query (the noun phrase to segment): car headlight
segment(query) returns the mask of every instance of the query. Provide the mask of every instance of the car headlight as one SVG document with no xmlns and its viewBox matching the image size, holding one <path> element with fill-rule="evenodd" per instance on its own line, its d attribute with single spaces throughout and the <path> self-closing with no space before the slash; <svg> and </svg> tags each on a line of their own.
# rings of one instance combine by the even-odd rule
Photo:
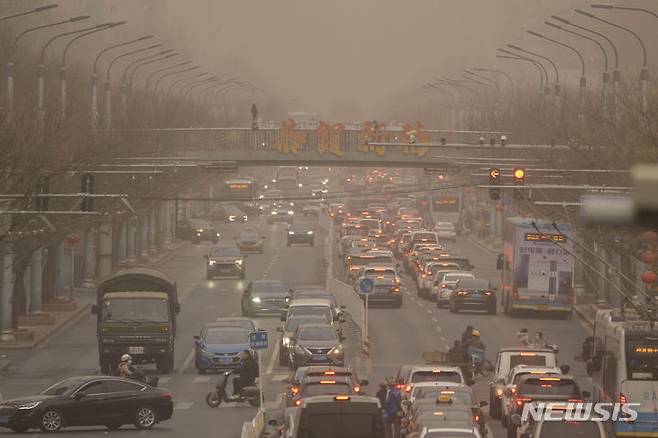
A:
<svg viewBox="0 0 658 438">
<path fill-rule="evenodd" d="M 32 401 L 34 402 L 30 402 L 19 405 L 18 408 L 20 410 L 29 410 L 33 409 L 38 406 L 43 402 L 41 401 Z"/>
<path fill-rule="evenodd" d="M 229 217 L 229 221 L 235 221 L 235 215 L 230 215 Z"/>
<path fill-rule="evenodd" d="M 272 211 L 271 213 L 272 215 L 276 215 L 279 213 L 276 211 Z"/>
<path fill-rule="evenodd" d="M 196 229 L 196 232 L 199 233 L 203 233 L 204 229 Z"/>
<path fill-rule="evenodd" d="M 290 210 L 288 212 L 289 215 L 293 215 L 294 213 L 294 211 Z"/>
<path fill-rule="evenodd" d="M 339 345 L 333 348 L 329 353 L 329 355 L 335 356 L 339 356 L 343 354 L 343 346 L 339 344 Z"/>
<path fill-rule="evenodd" d="M 248 220 L 248 216 L 246 215 L 244 215 L 243 218 L 244 221 L 247 221 Z"/>
<path fill-rule="evenodd" d="M 218 262 L 214 260 L 213 260 L 209 260 L 208 263 L 210 265 L 214 265 Z"/>
<path fill-rule="evenodd" d="M 241 259 L 239 259 L 235 261 L 236 266 L 237 265 L 241 265 L 240 266 L 243 264 L 243 260 Z"/>
<path fill-rule="evenodd" d="M 260 297 L 252 297 L 251 301 L 255 303 L 261 303 L 262 301 Z"/>
<path fill-rule="evenodd" d="M 220 237 L 220 233 L 218 231 L 216 234 L 217 237 Z"/>
<path fill-rule="evenodd" d="M 293 231 L 288 231 L 289 236 L 290 235 L 294 235 L 296 233 Z"/>
<path fill-rule="evenodd" d="M 282 339 L 282 344 L 285 346 L 289 346 L 290 342 L 290 338 L 286 336 L 285 335 Z"/>
<path fill-rule="evenodd" d="M 308 231 L 307 233 L 308 235 L 312 235 L 315 233 L 312 231 Z"/>
</svg>

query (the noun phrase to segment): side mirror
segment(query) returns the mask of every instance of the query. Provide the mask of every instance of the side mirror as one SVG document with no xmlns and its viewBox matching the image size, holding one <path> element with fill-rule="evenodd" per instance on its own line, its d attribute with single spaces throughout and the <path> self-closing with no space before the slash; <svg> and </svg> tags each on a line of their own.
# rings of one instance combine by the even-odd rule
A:
<svg viewBox="0 0 658 438">
<path fill-rule="evenodd" d="M 488 406 L 488 402 L 486 401 L 480 401 L 479 405 L 480 407 L 484 407 Z"/>
<path fill-rule="evenodd" d="M 347 338 L 341 334 L 339 334 L 339 340 L 342 342 Z"/>
<path fill-rule="evenodd" d="M 582 393 L 581 393 L 583 398 L 589 398 L 591 395 L 592 394 L 588 391 L 582 391 Z"/>
<path fill-rule="evenodd" d="M 493 287 L 492 288 L 493 291 L 498 291 L 498 287 L 495 286 Z"/>
<path fill-rule="evenodd" d="M 338 321 L 340 323 L 344 323 L 346 322 L 345 318 L 341 317 L 340 317 Z"/>
<path fill-rule="evenodd" d="M 94 305 L 91 306 L 90 310 L 91 314 L 96 315 L 98 312 L 98 306 L 94 304 Z"/>
<path fill-rule="evenodd" d="M 342 310 L 346 309 L 346 305 L 340 305 L 340 309 L 344 309 Z"/>
<path fill-rule="evenodd" d="M 563 375 L 564 374 L 568 374 L 570 370 L 570 366 L 568 365 L 560 365 L 560 367 L 559 367 Z"/>
<path fill-rule="evenodd" d="M 521 416 L 518 414 L 513 414 L 510 419 L 512 424 L 517 427 L 521 425 L 522 423 Z"/>
<path fill-rule="evenodd" d="M 283 328 L 282 327 L 278 327 L 277 326 L 276 331 L 281 333 L 283 332 Z"/>
</svg>

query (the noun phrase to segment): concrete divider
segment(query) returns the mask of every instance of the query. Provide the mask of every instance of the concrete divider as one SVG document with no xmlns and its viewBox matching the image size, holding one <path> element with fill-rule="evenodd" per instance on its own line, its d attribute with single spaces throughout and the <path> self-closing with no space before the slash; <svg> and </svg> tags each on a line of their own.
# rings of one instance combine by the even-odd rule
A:
<svg viewBox="0 0 658 438">
<path fill-rule="evenodd" d="M 265 412 L 261 408 L 251 422 L 245 422 L 242 427 L 241 438 L 258 438 L 261 434 L 264 428 L 265 422 Z"/>
</svg>

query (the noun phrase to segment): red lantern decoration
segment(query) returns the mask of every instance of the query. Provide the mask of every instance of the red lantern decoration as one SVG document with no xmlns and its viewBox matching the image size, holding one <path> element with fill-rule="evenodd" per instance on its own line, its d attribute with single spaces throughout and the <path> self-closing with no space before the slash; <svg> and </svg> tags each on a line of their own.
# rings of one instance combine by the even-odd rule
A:
<svg viewBox="0 0 658 438">
<path fill-rule="evenodd" d="M 658 241 L 658 233 L 655 233 L 657 232 L 653 230 L 649 230 L 644 232 L 640 235 L 640 239 L 645 242 L 648 243 L 653 243 L 657 241 Z"/>
<path fill-rule="evenodd" d="M 641 261 L 648 265 L 655 263 L 658 259 L 658 255 L 655 251 L 647 250 L 640 255 L 640 257 Z"/>
<path fill-rule="evenodd" d="M 657 280 L 658 282 L 658 274 L 652 271 L 647 271 L 641 276 L 641 280 L 646 284 L 652 284 L 656 283 Z"/>
<path fill-rule="evenodd" d="M 66 241 L 69 245 L 73 245 L 77 244 L 80 240 L 80 236 L 74 233 L 67 235 L 66 240 Z"/>
</svg>

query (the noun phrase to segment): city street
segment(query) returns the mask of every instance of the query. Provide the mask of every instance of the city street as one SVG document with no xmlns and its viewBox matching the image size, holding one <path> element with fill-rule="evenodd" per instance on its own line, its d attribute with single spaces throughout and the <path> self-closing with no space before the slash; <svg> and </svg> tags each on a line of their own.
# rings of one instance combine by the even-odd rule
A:
<svg viewBox="0 0 658 438">
<path fill-rule="evenodd" d="M 267 225 L 259 218 L 256 228 L 267 237 L 265 254 L 249 254 L 247 280 L 206 280 L 203 256 L 209 249 L 209 244 L 185 245 L 159 268 L 177 281 L 181 297 L 180 327 L 176 345 L 176 367 L 172 375 L 160 377 L 160 386 L 173 391 L 175 403 L 174 418 L 145 433 L 174 437 L 194 426 L 195 436 L 206 437 L 216 436 L 218 430 L 223 430 L 225 436 L 239 436 L 243 421 L 251 421 L 257 410 L 245 404 L 230 403 L 213 410 L 205 404 L 204 397 L 218 379 L 218 375 L 198 375 L 193 364 L 193 335 L 197 334 L 202 323 L 214 321 L 218 316 L 239 316 L 241 291 L 250 279 L 279 279 L 290 285 L 323 284 L 325 276 L 321 239 L 318 235 L 315 247 L 299 246 L 285 247 L 285 225 Z M 348 340 L 350 355 L 347 360 L 370 380 L 369 393 L 376 391 L 377 383 L 394 374 L 401 364 L 422 363 L 421 352 L 433 350 L 447 350 L 454 339 L 458 339 L 468 323 L 481 330 L 489 359 L 493 360 L 499 348 L 516 345 L 515 332 L 525 326 L 532 332 L 542 330 L 548 342 L 559 344 L 561 361 L 572 366 L 572 372 L 579 377 L 584 388 L 589 388 L 583 367 L 573 361 L 587 332 L 576 316 L 568 320 L 550 320 L 530 318 L 513 319 L 501 313 L 495 316 L 477 313 L 453 314 L 417 297 L 411 279 L 404 277 L 404 303 L 401 309 L 372 309 L 370 315 L 371 358 L 363 361 L 357 357 L 352 339 Z M 97 349 L 94 318 L 89 314 L 33 352 L 20 351 L 9 353 L 14 365 L 8 375 L 0 378 L 0 387 L 5 398 L 32 394 L 65 377 L 97 373 Z M 279 367 L 275 349 L 280 321 L 275 318 L 256 318 L 256 325 L 270 333 L 270 349 L 261 357 L 264 375 L 266 407 L 272 416 L 281 410 L 278 400 L 286 385 L 281 381 L 290 374 L 288 369 Z M 467 256 L 475 267 L 474 272 L 480 277 L 498 281 L 494 254 L 467 236 L 461 236 L 451 249 L 457 253 Z M 223 240 L 230 240 L 239 230 L 255 226 L 250 223 L 246 225 L 219 225 Z M 480 400 L 488 400 L 488 382 L 480 379 L 473 388 Z M 505 436 L 499 422 L 491 420 L 489 424 L 494 437 Z M 75 436 L 93 436 L 105 428 L 80 429 Z M 129 426 L 124 426 L 120 433 L 126 436 L 143 434 Z"/>
</svg>

